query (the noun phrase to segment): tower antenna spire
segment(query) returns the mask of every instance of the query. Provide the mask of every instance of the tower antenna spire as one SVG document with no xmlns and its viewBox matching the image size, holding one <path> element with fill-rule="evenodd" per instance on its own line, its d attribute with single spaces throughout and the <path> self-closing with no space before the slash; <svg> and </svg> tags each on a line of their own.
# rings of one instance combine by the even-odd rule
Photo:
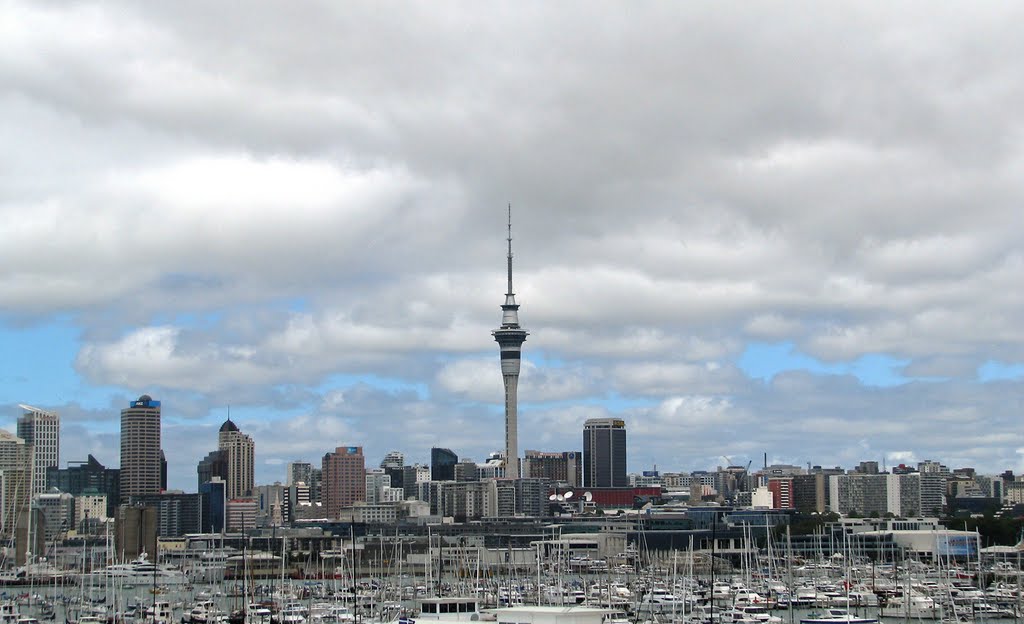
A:
<svg viewBox="0 0 1024 624">
<path fill-rule="evenodd" d="M 513 294 L 512 275 L 512 261 L 513 257 L 512 250 L 511 221 L 511 205 L 509 202 L 508 209 L 508 232 L 507 241 L 508 245 L 507 266 L 507 277 L 508 285 L 507 294 Z"/>
</svg>

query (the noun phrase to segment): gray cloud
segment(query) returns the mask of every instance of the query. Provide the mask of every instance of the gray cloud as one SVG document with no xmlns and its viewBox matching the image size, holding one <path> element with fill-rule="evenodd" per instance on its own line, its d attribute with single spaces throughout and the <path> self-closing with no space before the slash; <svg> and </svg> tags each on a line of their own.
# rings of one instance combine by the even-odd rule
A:
<svg viewBox="0 0 1024 624">
<path fill-rule="evenodd" d="M 74 367 L 86 381 L 132 396 L 141 387 L 161 392 L 185 431 L 230 401 L 377 446 L 389 432 L 366 426 L 372 415 L 404 419 L 402 443 L 428 449 L 438 418 L 477 457 L 496 445 L 500 381 L 489 331 L 497 323 L 503 285 L 503 205 L 513 202 L 517 292 L 536 365 L 524 372 L 522 399 L 541 444 L 575 443 L 584 413 L 625 415 L 659 463 L 708 464 L 718 457 L 792 445 L 850 462 L 867 452 L 929 454 L 996 467 L 1019 464 L 1016 439 L 978 436 L 967 430 L 1010 426 L 1003 406 L 1019 398 L 1019 382 L 975 385 L 976 367 L 989 360 L 1024 362 L 1021 173 L 1019 56 L 1019 7 L 851 6 L 808 11 L 807 6 L 631 7 L 598 4 L 467 7 L 441 3 L 389 12 L 367 3 L 250 4 L 15 3 L 0 9 L 10 27 L 0 39 L 0 165 L 0 216 L 7 225 L 0 251 L 0 319 L 25 324 L 70 317 L 84 337 Z M 908 361 L 904 375 L 949 379 L 878 390 L 852 380 L 783 374 L 764 387 L 745 378 L 734 362 L 751 340 L 793 342 L 801 351 L 827 361 L 848 361 L 877 352 Z M 321 415 L 318 397 L 350 386 L 321 387 L 336 375 L 374 375 L 427 390 L 428 396 L 381 395 Z M 318 440 L 297 428 L 266 446 L 269 461 L 314 452 Z M 946 412 L 958 414 L 965 430 L 943 442 L 916 430 Z M 103 420 L 69 407 L 71 421 Z M 658 428 L 676 431 L 675 438 L 653 439 Z M 253 422 L 256 433 L 280 425 Z"/>
</svg>

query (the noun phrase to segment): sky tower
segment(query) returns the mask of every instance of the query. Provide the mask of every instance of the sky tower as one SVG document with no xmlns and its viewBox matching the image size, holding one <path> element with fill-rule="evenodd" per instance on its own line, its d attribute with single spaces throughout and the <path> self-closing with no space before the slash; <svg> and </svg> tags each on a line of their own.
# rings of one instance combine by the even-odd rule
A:
<svg viewBox="0 0 1024 624">
<path fill-rule="evenodd" d="M 518 305 L 515 301 L 512 280 L 511 209 L 509 205 L 508 216 L 507 290 L 504 303 L 501 307 L 503 311 L 501 327 L 491 332 L 500 348 L 501 369 L 505 391 L 505 448 L 506 476 L 510 478 L 519 478 L 518 436 L 517 431 L 517 390 L 521 356 L 521 347 L 529 332 L 520 327 L 518 317 Z"/>
</svg>

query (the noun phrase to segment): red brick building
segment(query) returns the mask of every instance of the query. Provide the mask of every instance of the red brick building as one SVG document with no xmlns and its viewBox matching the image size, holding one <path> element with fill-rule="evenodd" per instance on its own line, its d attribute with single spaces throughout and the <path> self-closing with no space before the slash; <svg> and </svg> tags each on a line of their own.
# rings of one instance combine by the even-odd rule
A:
<svg viewBox="0 0 1024 624">
<path fill-rule="evenodd" d="M 794 502 L 793 481 L 793 477 L 780 477 L 768 479 L 768 488 L 772 495 L 774 509 L 791 509 L 795 508 Z"/>
<path fill-rule="evenodd" d="M 366 499 L 365 461 L 361 446 L 353 447 L 337 447 L 335 452 L 325 454 L 322 461 L 322 474 L 321 497 L 327 518 L 337 519 L 340 511 Z"/>
</svg>

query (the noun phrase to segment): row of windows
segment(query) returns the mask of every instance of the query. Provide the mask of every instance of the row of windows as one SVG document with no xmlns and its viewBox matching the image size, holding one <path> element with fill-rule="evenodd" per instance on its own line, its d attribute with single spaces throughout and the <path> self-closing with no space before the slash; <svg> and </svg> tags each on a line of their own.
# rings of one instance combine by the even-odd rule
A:
<svg viewBox="0 0 1024 624">
<path fill-rule="evenodd" d="M 438 613 L 474 613 L 477 609 L 475 602 L 454 602 L 432 603 L 427 602 L 422 604 L 421 613 L 435 614 Z"/>
</svg>

